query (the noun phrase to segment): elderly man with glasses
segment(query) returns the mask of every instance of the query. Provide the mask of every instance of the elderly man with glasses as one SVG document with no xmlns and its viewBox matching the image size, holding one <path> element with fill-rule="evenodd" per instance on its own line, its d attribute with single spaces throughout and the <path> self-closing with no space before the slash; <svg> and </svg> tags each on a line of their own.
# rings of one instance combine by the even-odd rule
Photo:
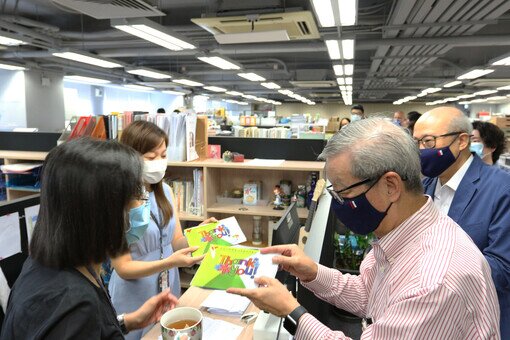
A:
<svg viewBox="0 0 510 340">
<path fill-rule="evenodd" d="M 272 261 L 298 278 L 304 286 L 324 301 L 369 320 L 360 339 L 499 339 L 499 311 L 496 292 L 487 261 L 468 236 L 453 220 L 438 210 L 430 197 L 424 195 L 420 175 L 419 152 L 409 133 L 382 118 L 369 118 L 348 125 L 330 140 L 321 155 L 326 161 L 326 176 L 333 185 L 327 188 L 333 198 L 332 205 L 337 216 L 349 229 L 360 234 L 374 233 L 378 239 L 373 244 L 373 248 L 362 262 L 359 275 L 344 274 L 316 263 L 309 258 L 295 245 L 275 246 L 263 249 L 262 253 L 280 253 Z M 349 339 L 343 332 L 330 330 L 302 307 L 276 279 L 263 277 L 255 279 L 262 287 L 255 289 L 230 288 L 229 292 L 249 297 L 259 308 L 285 318 L 284 327 L 298 339 Z"/>
<path fill-rule="evenodd" d="M 470 152 L 470 136 L 472 132 L 472 125 L 467 117 L 458 109 L 451 107 L 439 107 L 424 114 L 416 123 L 414 131 L 414 138 L 420 149 L 420 155 L 424 184 L 425 193 L 432 197 L 437 208 L 458 223 L 483 253 L 489 264 L 498 295 L 501 315 L 501 339 L 510 339 L 510 174 L 495 167 L 488 166 L 474 153 Z"/>
</svg>

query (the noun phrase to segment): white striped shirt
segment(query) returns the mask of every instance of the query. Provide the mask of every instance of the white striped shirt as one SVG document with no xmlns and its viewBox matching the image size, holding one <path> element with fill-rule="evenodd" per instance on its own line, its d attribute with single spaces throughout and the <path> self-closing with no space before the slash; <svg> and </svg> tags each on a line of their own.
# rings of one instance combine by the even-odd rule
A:
<svg viewBox="0 0 510 340">
<path fill-rule="evenodd" d="M 316 279 L 303 285 L 324 301 L 362 317 L 372 318 L 373 322 L 362 334 L 361 339 L 500 339 L 499 328 L 499 306 L 488 263 L 470 238 L 453 220 L 438 211 L 430 197 L 427 203 L 417 212 L 392 231 L 373 244 L 373 248 L 361 264 L 359 276 L 344 274 L 320 265 Z M 295 339 L 350 339 L 340 331 L 332 331 L 308 313 L 300 318 Z"/>
</svg>

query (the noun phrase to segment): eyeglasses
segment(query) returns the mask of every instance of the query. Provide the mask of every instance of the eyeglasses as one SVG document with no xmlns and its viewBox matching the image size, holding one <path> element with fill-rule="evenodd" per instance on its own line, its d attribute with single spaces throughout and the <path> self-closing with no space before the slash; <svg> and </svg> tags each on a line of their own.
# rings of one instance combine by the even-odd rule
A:
<svg viewBox="0 0 510 340">
<path fill-rule="evenodd" d="M 414 139 L 415 143 L 419 146 L 421 143 L 426 149 L 430 149 L 435 148 L 436 144 L 436 139 L 439 138 L 458 135 L 459 135 L 465 132 L 451 132 L 449 133 L 448 133 L 436 136 L 430 135 L 423 136 L 421 139 Z"/>
<path fill-rule="evenodd" d="M 326 189 L 329 193 L 338 203 L 342 204 L 344 203 L 344 199 L 340 194 L 348 190 L 371 182 L 375 180 L 373 179 L 366 179 L 359 182 L 353 184 L 341 190 L 336 191 L 333 189 L 333 185 L 330 185 L 326 187 Z M 375 184 L 378 180 L 378 179 L 373 183 Z M 373 185 L 372 186 L 366 191 L 370 190 L 370 189 Z M 380 179 L 382 176 L 378 178 Z"/>
</svg>

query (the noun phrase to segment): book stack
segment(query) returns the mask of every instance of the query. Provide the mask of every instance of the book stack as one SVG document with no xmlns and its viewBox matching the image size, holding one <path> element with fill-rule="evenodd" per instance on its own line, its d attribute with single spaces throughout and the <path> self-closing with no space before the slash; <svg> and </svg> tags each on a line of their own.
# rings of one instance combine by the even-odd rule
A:
<svg viewBox="0 0 510 340">
<path fill-rule="evenodd" d="M 175 198 L 174 207 L 178 212 L 199 216 L 201 216 L 203 212 L 203 171 L 200 169 L 193 169 L 193 180 L 177 179 L 171 179 L 166 182 L 172 187 Z"/>
</svg>

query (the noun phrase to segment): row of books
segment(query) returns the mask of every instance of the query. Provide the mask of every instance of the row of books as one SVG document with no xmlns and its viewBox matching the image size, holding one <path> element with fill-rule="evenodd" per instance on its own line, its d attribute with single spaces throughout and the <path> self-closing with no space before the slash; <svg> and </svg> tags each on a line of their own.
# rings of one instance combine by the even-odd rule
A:
<svg viewBox="0 0 510 340">
<path fill-rule="evenodd" d="M 203 212 L 203 171 L 200 169 L 193 169 L 193 180 L 171 179 L 166 182 L 172 187 L 175 198 L 174 207 L 178 212 L 190 214 L 191 215 L 202 216 Z"/>
</svg>

